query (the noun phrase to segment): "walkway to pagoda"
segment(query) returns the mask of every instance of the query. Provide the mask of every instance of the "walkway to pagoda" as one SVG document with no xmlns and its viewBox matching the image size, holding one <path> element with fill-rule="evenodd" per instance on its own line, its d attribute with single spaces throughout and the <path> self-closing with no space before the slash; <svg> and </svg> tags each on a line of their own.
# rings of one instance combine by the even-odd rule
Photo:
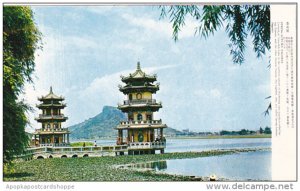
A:
<svg viewBox="0 0 300 191">
<path fill-rule="evenodd" d="M 100 146 L 94 147 L 96 146 L 84 147 L 44 147 L 28 148 L 26 152 L 26 154 L 20 156 L 17 158 L 21 158 L 25 160 L 37 159 L 54 158 L 63 158 L 90 157 L 109 156 L 113 156 L 117 154 L 123 153 L 128 151 L 127 146 L 128 145 L 118 145 L 114 146 Z"/>
</svg>

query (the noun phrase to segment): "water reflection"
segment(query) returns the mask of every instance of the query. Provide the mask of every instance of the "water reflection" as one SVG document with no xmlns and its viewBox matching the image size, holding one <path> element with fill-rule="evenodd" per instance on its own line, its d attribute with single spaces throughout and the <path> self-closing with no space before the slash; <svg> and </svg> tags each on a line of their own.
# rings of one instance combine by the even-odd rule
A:
<svg viewBox="0 0 300 191">
<path fill-rule="evenodd" d="M 142 163 L 134 164 L 127 167 L 131 168 L 139 168 L 150 169 L 158 171 L 162 170 L 167 169 L 167 161 L 163 160 L 165 161 L 158 161 L 152 162 Z"/>
</svg>

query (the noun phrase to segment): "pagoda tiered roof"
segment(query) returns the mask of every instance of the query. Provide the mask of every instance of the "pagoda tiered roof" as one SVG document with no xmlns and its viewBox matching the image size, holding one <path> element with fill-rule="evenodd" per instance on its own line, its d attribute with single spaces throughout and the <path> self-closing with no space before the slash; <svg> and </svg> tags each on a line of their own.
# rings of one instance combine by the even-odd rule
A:
<svg viewBox="0 0 300 191">
<path fill-rule="evenodd" d="M 121 76 L 121 78 L 122 82 L 127 83 L 125 84 L 132 82 L 139 81 L 148 82 L 152 82 L 156 81 L 156 77 L 158 76 L 154 75 L 148 75 L 144 72 L 142 71 L 140 66 L 140 62 L 137 63 L 137 68 L 135 72 L 131 74 L 130 72 L 129 76 L 125 76 L 127 77 Z"/>
<path fill-rule="evenodd" d="M 52 100 L 61 101 L 65 99 L 61 96 L 58 96 L 54 94 L 52 90 L 52 85 L 50 88 L 50 92 L 45 96 L 43 96 L 37 99 L 40 101 L 47 101 Z"/>
<path fill-rule="evenodd" d="M 66 107 L 66 104 L 64 103 L 55 103 L 51 102 L 53 103 L 45 103 L 37 104 L 36 107 L 40 109 L 47 108 L 58 108 L 62 109 Z"/>
<path fill-rule="evenodd" d="M 140 85 L 133 85 L 129 83 L 128 84 L 124 86 L 120 85 L 119 84 L 119 89 L 121 92 L 125 94 L 137 92 L 143 92 L 147 91 L 152 93 L 156 93 L 159 89 L 159 84 L 155 84 L 155 85 L 149 83 L 145 83 Z"/>
<path fill-rule="evenodd" d="M 39 114 L 39 117 L 37 117 L 34 119 L 38 121 L 39 122 L 55 121 L 60 122 L 64 122 L 69 118 L 67 117 L 62 114 L 57 115 L 53 115 Z"/>
</svg>

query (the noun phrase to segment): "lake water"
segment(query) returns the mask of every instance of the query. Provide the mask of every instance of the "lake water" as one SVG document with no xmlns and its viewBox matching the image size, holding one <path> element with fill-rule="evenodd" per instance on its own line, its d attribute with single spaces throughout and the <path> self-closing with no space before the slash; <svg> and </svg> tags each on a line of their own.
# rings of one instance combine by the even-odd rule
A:
<svg viewBox="0 0 300 191">
<path fill-rule="evenodd" d="M 216 156 L 195 158 L 191 159 L 181 159 L 160 161 L 149 163 L 135 165 L 130 167 L 137 168 L 150 168 L 154 170 L 171 174 L 176 174 L 192 176 L 201 176 L 208 177 L 213 174 L 220 178 L 224 178 L 232 180 L 238 180 L 242 181 L 253 180 L 271 180 L 271 151 L 257 151 L 255 152 L 249 152 L 227 155 Z"/>
<path fill-rule="evenodd" d="M 167 139 L 166 153 L 167 152 L 174 152 L 195 151 L 202 151 L 207 150 L 224 149 L 245 148 L 270 148 L 271 146 L 271 139 L 269 138 L 236 138 L 232 139 Z"/>
<path fill-rule="evenodd" d="M 259 151 L 255 152 L 250 152 L 228 155 L 205 157 L 189 159 L 182 159 L 161 161 L 134 166 L 134 168 L 151 168 L 155 170 L 172 174 L 179 174 L 193 176 L 209 176 L 214 174 L 218 177 L 234 180 L 271 180 L 271 151 Z M 165 151 L 166 152 L 205 151 L 206 150 L 227 149 L 244 148 L 271 148 L 271 138 L 236 138 L 234 139 L 167 139 L 167 143 Z M 98 140 L 97 145 L 115 145 L 115 140 Z"/>
<path fill-rule="evenodd" d="M 269 138 L 235 138 L 233 139 L 167 139 L 167 143 L 166 147 L 165 152 L 175 152 L 196 151 L 212 150 L 219 149 L 224 149 L 245 148 L 270 148 L 271 146 L 271 139 Z M 116 140 L 97 140 L 97 145 L 114 145 L 116 144 Z"/>
</svg>

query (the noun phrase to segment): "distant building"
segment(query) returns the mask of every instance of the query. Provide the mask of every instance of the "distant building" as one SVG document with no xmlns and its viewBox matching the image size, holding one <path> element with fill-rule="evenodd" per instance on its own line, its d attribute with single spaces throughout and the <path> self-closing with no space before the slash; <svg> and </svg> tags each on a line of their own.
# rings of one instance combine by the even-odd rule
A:
<svg viewBox="0 0 300 191">
<path fill-rule="evenodd" d="M 52 90 L 52 87 L 50 87 L 50 92 L 45 96 L 37 99 L 42 102 L 36 106 L 43 112 L 39 116 L 35 118 L 38 122 L 42 124 L 42 128 L 35 130 L 34 135 L 34 140 L 35 146 L 69 146 L 69 133 L 68 128 L 62 128 L 62 123 L 69 119 L 60 111 L 66 107 L 66 104 L 62 102 L 64 99 L 63 97 L 55 95 Z"/>
<path fill-rule="evenodd" d="M 156 80 L 156 75 L 148 75 L 141 70 L 140 64 L 138 61 L 136 71 L 128 76 L 125 77 L 121 76 L 121 80 L 127 85 L 123 86 L 119 85 L 119 90 L 128 97 L 123 103 L 118 105 L 118 109 L 127 114 L 127 121 L 122 121 L 117 127 L 118 132 L 117 145 L 128 145 L 128 154 L 132 155 L 141 154 L 154 154 L 156 150 L 160 150 L 163 154 L 166 145 L 166 141 L 162 130 L 168 126 L 163 124 L 161 120 L 155 120 L 153 114 L 159 110 L 162 106 L 161 102 L 157 102 L 152 96 L 159 90 L 159 84 L 153 84 Z"/>
</svg>

